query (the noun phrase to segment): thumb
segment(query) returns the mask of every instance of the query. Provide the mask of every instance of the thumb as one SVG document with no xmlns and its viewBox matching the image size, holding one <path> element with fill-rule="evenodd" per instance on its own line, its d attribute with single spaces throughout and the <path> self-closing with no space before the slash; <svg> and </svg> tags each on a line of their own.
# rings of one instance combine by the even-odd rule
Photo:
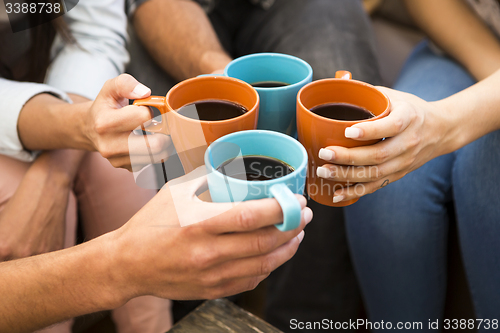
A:
<svg viewBox="0 0 500 333">
<path fill-rule="evenodd" d="M 104 98 L 110 98 L 116 101 L 120 101 L 123 99 L 132 99 L 145 98 L 151 95 L 151 90 L 144 85 L 140 83 L 132 76 L 128 74 L 121 74 L 119 76 L 109 80 L 105 83 L 99 94 L 99 97 Z"/>
</svg>

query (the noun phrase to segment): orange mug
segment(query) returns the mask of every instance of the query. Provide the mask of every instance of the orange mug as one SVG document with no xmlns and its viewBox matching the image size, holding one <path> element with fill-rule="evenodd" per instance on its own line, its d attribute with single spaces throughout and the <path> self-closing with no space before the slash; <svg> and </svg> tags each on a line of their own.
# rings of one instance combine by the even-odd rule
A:
<svg viewBox="0 0 500 333">
<path fill-rule="evenodd" d="M 140 106 L 149 106 L 157 108 L 162 113 L 162 121 L 152 124 L 144 129 L 149 132 L 170 135 L 185 172 L 190 172 L 200 166 L 204 165 L 204 154 L 209 145 L 222 136 L 239 131 L 256 129 L 257 125 L 259 108 L 259 95 L 252 86 L 238 79 L 220 76 L 202 76 L 183 81 L 176 85 L 167 93 L 166 97 L 156 96 L 135 100 L 133 104 Z M 245 107 L 248 111 L 238 117 L 217 121 L 207 121 L 188 118 L 175 111 L 186 105 L 205 100 L 217 100 L 235 102 Z"/>
<path fill-rule="evenodd" d="M 351 139 L 345 137 L 345 129 L 357 123 L 376 120 L 388 115 L 390 111 L 390 102 L 387 96 L 371 85 L 360 81 L 353 80 L 350 71 L 338 71 L 335 78 L 315 81 L 303 87 L 297 95 L 297 121 L 299 141 L 304 145 L 308 153 L 309 161 L 307 183 L 307 192 L 313 200 L 324 205 L 336 207 L 346 206 L 355 203 L 358 199 L 333 204 L 333 196 L 335 191 L 347 185 L 346 183 L 323 179 L 316 175 L 316 168 L 328 163 L 319 158 L 319 149 L 331 146 L 341 146 L 349 148 L 374 144 L 380 140 L 366 141 L 359 141 Z M 314 107 L 328 103 L 346 103 L 365 108 L 375 115 L 375 117 L 358 121 L 345 121 L 326 118 L 309 111 Z"/>
</svg>

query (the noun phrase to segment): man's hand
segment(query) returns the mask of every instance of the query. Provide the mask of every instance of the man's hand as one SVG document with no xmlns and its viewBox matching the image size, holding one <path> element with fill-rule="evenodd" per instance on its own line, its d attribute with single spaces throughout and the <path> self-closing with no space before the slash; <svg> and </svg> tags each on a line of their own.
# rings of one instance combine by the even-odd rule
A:
<svg viewBox="0 0 500 333">
<path fill-rule="evenodd" d="M 62 249 L 64 244 L 65 228 L 65 218 L 69 193 L 72 183 L 85 152 L 69 150 L 56 150 L 42 153 L 31 166 L 24 177 L 19 187 L 0 215 L 0 261 L 10 260 Z"/>
<path fill-rule="evenodd" d="M 106 82 L 90 109 L 85 122 L 85 133 L 95 150 L 99 151 L 103 157 L 107 158 L 114 167 L 120 167 L 132 170 L 130 154 L 132 155 L 134 163 L 145 165 L 150 164 L 152 160 L 158 161 L 167 159 L 171 152 L 171 140 L 169 136 L 160 134 L 148 135 L 135 135 L 131 132 L 152 121 L 152 115 L 148 107 L 129 105 L 129 99 L 147 98 L 151 93 L 150 89 L 141 84 L 130 75 L 123 74 Z"/>
<path fill-rule="evenodd" d="M 433 158 L 456 149 L 452 140 L 457 135 L 451 135 L 456 119 L 449 110 L 442 109 L 435 103 L 429 103 L 413 95 L 381 87 L 377 87 L 391 99 L 392 110 L 389 116 L 376 121 L 360 123 L 346 129 L 345 136 L 349 138 L 361 141 L 387 138 L 377 144 L 353 148 L 346 148 L 337 146 L 327 147 L 320 151 L 320 157 L 329 163 L 318 168 L 317 172 L 318 176 L 342 182 L 358 183 L 357 185 L 338 190 L 334 194 L 334 202 L 339 202 L 354 199 L 373 192 L 401 178 L 408 173 L 418 168 Z"/>
<path fill-rule="evenodd" d="M 273 225 L 283 220 L 281 207 L 275 199 L 266 199 L 235 204 L 203 202 L 195 195 L 206 188 L 206 175 L 191 180 L 189 175 L 185 175 L 186 182 L 182 184 L 183 193 L 173 190 L 167 185 L 123 227 L 116 231 L 112 245 L 116 265 L 117 287 L 132 292 L 128 297 L 149 294 L 171 299 L 212 299 L 226 296 L 253 289 L 275 269 L 288 260 L 294 255 L 304 235 L 303 228 L 312 220 L 312 211 L 306 207 L 305 197 L 298 196 L 303 209 L 300 228 L 286 232 L 281 232 Z M 201 222 L 184 227 L 180 226 L 179 220 L 187 218 Z M 202 169 L 197 169 L 192 173 L 199 173 Z"/>
</svg>

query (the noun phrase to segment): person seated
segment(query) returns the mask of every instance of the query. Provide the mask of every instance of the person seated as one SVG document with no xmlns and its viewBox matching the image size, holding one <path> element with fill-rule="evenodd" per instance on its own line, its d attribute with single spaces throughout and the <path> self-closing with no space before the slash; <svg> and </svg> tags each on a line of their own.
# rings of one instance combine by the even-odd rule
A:
<svg viewBox="0 0 500 333">
<path fill-rule="evenodd" d="M 337 70 L 350 70 L 356 79 L 380 85 L 380 78 L 375 52 L 373 35 L 368 17 L 363 9 L 361 1 L 343 0 L 181 0 L 128 0 L 129 17 L 132 24 L 130 49 L 131 61 L 126 71 L 151 88 L 155 95 L 163 95 L 178 81 L 204 74 L 221 73 L 232 59 L 252 53 L 273 52 L 288 54 L 301 58 L 310 64 L 314 70 L 313 79 L 334 77 Z M 288 330 L 290 317 L 306 321 L 320 321 L 325 317 L 340 321 L 350 318 L 357 318 L 361 307 L 359 293 L 348 253 L 342 210 L 320 205 L 311 201 L 308 205 L 315 211 L 315 224 L 308 230 L 308 237 L 297 257 L 267 279 L 266 320 L 281 330 Z M 331 253 L 343 254 L 332 259 Z M 331 267 L 328 271 L 324 271 L 325 266 Z M 311 271 L 322 273 L 310 275 Z M 326 234 L 337 236 L 327 238 Z"/>
<path fill-rule="evenodd" d="M 92 276 L 97 276 L 98 262 L 102 257 L 91 258 L 85 251 L 75 250 L 23 260 L 19 259 L 75 246 L 77 220 L 81 224 L 86 241 L 120 228 L 153 198 L 156 192 L 138 187 L 131 172 L 116 167 L 131 169 L 130 154 L 138 156 L 150 154 L 134 148 L 136 140 L 143 140 L 143 136 L 131 136 L 132 131 L 151 119 L 148 108 L 128 106 L 128 99 L 148 97 L 151 90 L 127 74 L 116 77 L 123 70 L 128 58 L 125 48 L 126 24 L 123 1 L 107 1 L 85 0 L 64 15 L 67 25 L 60 19 L 13 34 L 5 19 L 0 26 L 0 122 L 0 260 L 5 261 L 2 265 L 2 305 L 0 331 L 25 331 L 39 328 L 73 317 L 65 314 L 77 315 L 99 310 L 98 304 L 110 306 L 118 332 L 164 332 L 171 326 L 170 301 L 154 293 L 129 294 L 119 302 L 110 303 L 105 293 L 90 293 L 88 303 L 79 309 L 81 298 L 75 297 L 79 285 L 92 288 Z M 165 155 L 171 140 L 166 136 L 158 135 L 147 138 L 155 155 Z M 257 242 L 266 235 L 277 235 L 271 227 L 249 236 L 248 241 Z M 264 264 L 264 271 L 276 268 L 277 262 L 267 256 L 253 259 Z M 44 332 L 70 332 L 72 321 L 49 328 Z M 46 273 L 39 270 L 47 258 L 54 258 L 64 266 L 48 264 Z M 72 265 L 65 261 L 65 253 L 82 253 Z M 248 272 L 235 278 L 228 276 L 227 281 L 247 281 Z M 17 311 L 32 313 L 33 317 L 17 317 Z M 216 254 L 219 265 L 234 260 L 220 257 Z M 60 289 L 60 299 L 46 300 L 55 295 L 54 289 Z M 202 246 L 199 235 L 190 246 Z M 232 290 L 241 291 L 241 284 L 234 282 Z M 221 295 L 230 294 L 231 290 L 220 287 Z M 51 44 L 56 57 L 51 61 L 49 55 Z M 272 253 L 273 244 L 261 254 Z M 44 281 L 53 288 L 40 288 Z M 39 17 L 48 20 L 54 17 L 44 14 Z M 28 283 L 33 283 L 31 291 L 26 293 Z M 197 291 L 193 288 L 193 293 L 185 297 L 196 297 Z M 210 247 L 217 251 L 219 240 Z M 285 258 L 276 252 L 271 258 Z M 176 247 L 185 241 L 178 237 Z M 195 264 L 189 268 L 194 272 L 199 266 Z M 112 244 L 106 241 L 88 244 Z M 26 270 L 18 270 L 24 261 Z M 103 248 L 90 245 L 97 252 Z M 207 296 L 200 289 L 199 298 Z M 203 205 L 201 209 L 216 209 Z M 217 224 L 224 218 L 214 218 Z M 146 209 L 144 214 L 153 213 Z M 49 84 L 39 84 L 44 80 Z"/>
<path fill-rule="evenodd" d="M 497 90 L 500 84 L 500 5 L 497 1 L 407 0 L 407 5 L 414 19 L 431 39 L 417 46 L 404 67 L 394 89 L 378 88 L 391 99 L 392 109 L 390 115 L 383 119 L 356 125 L 346 129 L 345 136 L 357 140 L 386 139 L 374 145 L 356 148 L 328 147 L 319 154 L 326 160 L 323 167 L 336 175 L 337 180 L 363 184 L 366 195 L 355 204 L 346 208 L 348 236 L 370 321 L 423 322 L 424 331 L 431 331 L 428 321 L 443 323 L 446 283 L 449 206 L 453 204 L 466 273 L 477 318 L 487 320 L 480 328 L 475 321 L 472 326 L 483 332 L 498 326 L 500 271 L 500 209 L 497 202 L 500 197 L 500 173 L 497 168 L 500 158 L 500 98 Z M 359 197 L 352 188 L 336 191 L 333 201 L 338 202 Z"/>
</svg>

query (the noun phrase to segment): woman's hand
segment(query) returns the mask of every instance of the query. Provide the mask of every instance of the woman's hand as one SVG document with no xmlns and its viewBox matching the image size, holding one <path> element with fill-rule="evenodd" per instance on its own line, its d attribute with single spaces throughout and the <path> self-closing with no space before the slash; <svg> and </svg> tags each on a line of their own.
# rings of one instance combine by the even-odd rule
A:
<svg viewBox="0 0 500 333">
<path fill-rule="evenodd" d="M 360 123 L 346 129 L 345 136 L 360 141 L 386 138 L 377 144 L 353 148 L 347 148 L 336 146 L 326 147 L 320 151 L 319 157 L 328 163 L 317 169 L 317 176 L 342 182 L 357 183 L 356 185 L 347 187 L 336 191 L 333 199 L 334 203 L 354 199 L 373 192 L 401 178 L 430 160 L 436 157 L 454 150 L 453 144 L 451 139 L 454 126 L 454 118 L 450 111 L 444 108 L 440 102 L 427 102 L 413 95 L 382 87 L 377 87 L 391 99 L 392 110 L 389 116 L 375 121 Z"/>
<path fill-rule="evenodd" d="M 139 169 L 143 166 L 156 162 L 167 159 L 172 152 L 172 148 L 170 136 L 160 134 L 146 135 L 137 135 L 132 132 L 151 122 L 152 115 L 148 107 L 129 105 L 129 99 L 136 99 L 148 97 L 151 93 L 150 89 L 140 83 L 128 74 L 123 74 L 115 78 L 107 81 L 92 104 L 85 120 L 84 131 L 93 148 L 101 153 L 103 157 L 107 158 L 114 167 L 126 168 L 130 171 Z M 132 160 L 135 167 L 131 166 Z"/>
</svg>

